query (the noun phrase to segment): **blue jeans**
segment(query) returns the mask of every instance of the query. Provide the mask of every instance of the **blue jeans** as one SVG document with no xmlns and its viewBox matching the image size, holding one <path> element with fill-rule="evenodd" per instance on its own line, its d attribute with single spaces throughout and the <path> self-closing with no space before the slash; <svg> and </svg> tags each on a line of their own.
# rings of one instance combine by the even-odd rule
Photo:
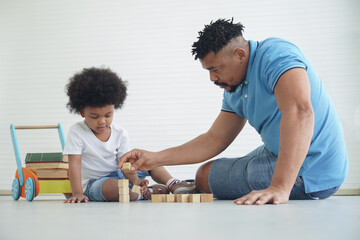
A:
<svg viewBox="0 0 360 240">
<path fill-rule="evenodd" d="M 277 156 L 272 153 L 262 145 L 245 156 L 240 158 L 222 158 L 214 161 L 211 166 L 209 174 L 209 186 L 215 198 L 224 199 L 234 199 L 239 198 L 249 193 L 254 190 L 259 190 L 266 189 L 270 185 L 277 160 Z M 301 176 L 298 176 L 290 194 L 290 200 L 321 199 L 327 198 L 334 194 L 339 188 L 340 186 L 320 191 L 319 192 L 305 193 L 305 187 Z"/>
<path fill-rule="evenodd" d="M 102 190 L 102 186 L 105 181 L 110 178 L 122 179 L 126 179 L 121 170 L 118 170 L 104 177 L 97 179 L 92 179 L 89 181 L 87 186 L 84 192 L 84 195 L 88 197 L 89 201 L 93 201 L 108 202 L 108 201 L 103 195 Z M 138 171 L 137 173 L 139 178 L 142 179 L 150 175 L 148 171 Z M 131 184 L 129 184 L 130 189 L 131 188 Z"/>
</svg>

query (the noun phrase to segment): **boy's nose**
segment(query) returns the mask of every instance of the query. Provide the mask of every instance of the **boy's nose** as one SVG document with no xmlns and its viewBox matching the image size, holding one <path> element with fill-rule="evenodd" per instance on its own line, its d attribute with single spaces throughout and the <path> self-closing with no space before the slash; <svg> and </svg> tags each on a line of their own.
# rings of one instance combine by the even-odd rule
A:
<svg viewBox="0 0 360 240">
<path fill-rule="evenodd" d="M 105 123 L 105 121 L 106 123 L 105 118 L 99 118 L 99 123 Z"/>
</svg>

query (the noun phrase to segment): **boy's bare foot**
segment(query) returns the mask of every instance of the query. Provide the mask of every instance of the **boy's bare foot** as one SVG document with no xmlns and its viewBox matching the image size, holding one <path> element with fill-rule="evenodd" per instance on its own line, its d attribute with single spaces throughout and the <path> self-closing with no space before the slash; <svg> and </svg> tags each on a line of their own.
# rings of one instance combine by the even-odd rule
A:
<svg viewBox="0 0 360 240">
<path fill-rule="evenodd" d="M 151 195 L 154 194 L 169 194 L 169 192 L 166 186 L 162 184 L 155 184 L 153 185 L 148 187 L 148 188 L 145 194 L 145 199 L 151 199 Z M 150 190 L 151 189 L 153 190 Z"/>
</svg>

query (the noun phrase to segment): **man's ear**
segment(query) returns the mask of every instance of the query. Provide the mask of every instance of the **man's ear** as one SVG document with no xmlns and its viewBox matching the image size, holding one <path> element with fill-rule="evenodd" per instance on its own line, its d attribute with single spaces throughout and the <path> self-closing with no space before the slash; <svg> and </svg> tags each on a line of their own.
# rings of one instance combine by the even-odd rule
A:
<svg viewBox="0 0 360 240">
<path fill-rule="evenodd" d="M 241 48 L 237 48 L 235 51 L 235 57 L 238 59 L 242 62 L 244 62 L 246 59 L 246 53 L 245 49 Z"/>
</svg>

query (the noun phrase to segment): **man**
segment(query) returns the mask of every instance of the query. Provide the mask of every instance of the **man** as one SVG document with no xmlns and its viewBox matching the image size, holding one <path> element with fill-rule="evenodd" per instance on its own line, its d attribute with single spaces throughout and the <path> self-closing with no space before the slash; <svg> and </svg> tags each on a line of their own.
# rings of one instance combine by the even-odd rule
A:
<svg viewBox="0 0 360 240">
<path fill-rule="evenodd" d="M 126 161 L 133 162 L 133 170 L 145 170 L 164 165 L 188 164 L 203 162 L 217 155 L 226 149 L 241 131 L 248 120 L 260 135 L 264 144 L 242 158 L 225 158 L 207 162 L 198 169 L 195 182 L 198 191 L 213 193 L 215 198 L 226 199 L 233 199 L 236 204 L 261 204 L 270 203 L 276 204 L 285 203 L 290 199 L 324 199 L 334 194 L 343 182 L 348 170 L 348 161 L 341 123 L 329 96 L 310 62 L 294 44 L 278 38 L 270 38 L 260 42 L 245 40 L 242 35 L 244 26 L 231 20 L 220 19 L 205 26 L 204 30 L 199 33 L 198 41 L 193 44 L 192 52 L 196 59 L 200 59 L 203 68 L 209 71 L 211 81 L 224 89 L 222 110 L 208 132 L 180 146 L 157 152 L 152 152 L 136 149 L 129 152 L 120 159 L 119 166 Z"/>
</svg>

